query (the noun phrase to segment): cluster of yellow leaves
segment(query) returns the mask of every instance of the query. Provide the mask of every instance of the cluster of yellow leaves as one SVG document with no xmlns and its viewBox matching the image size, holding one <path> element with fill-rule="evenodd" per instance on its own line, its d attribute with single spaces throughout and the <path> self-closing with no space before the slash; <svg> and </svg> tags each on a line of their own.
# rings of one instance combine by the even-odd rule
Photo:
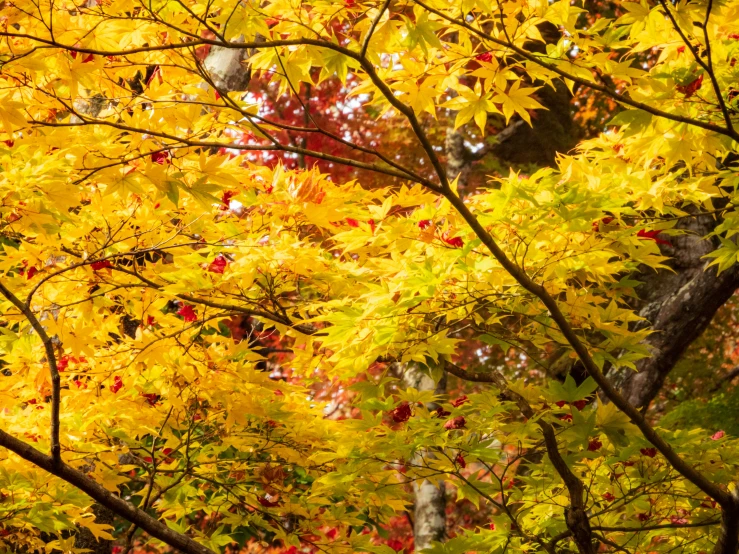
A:
<svg viewBox="0 0 739 554">
<path fill-rule="evenodd" d="M 299 536 L 316 535 L 327 545 L 326 527 L 341 527 L 349 550 L 374 549 L 358 531 L 405 508 L 403 483 L 392 464 L 431 444 L 491 465 L 500 462 L 494 439 L 534 447 L 539 437 L 532 422 L 514 422 L 493 395 L 482 396 L 460 411 L 477 432 L 446 433 L 442 421 L 420 408 L 405 432 L 388 432 L 381 415 L 395 404 L 382 386 L 367 393 L 361 421 L 330 422 L 301 386 L 273 381 L 257 365 L 265 361 L 256 339 L 271 334 L 293 353 L 283 364 L 300 376 L 357 377 L 378 359 L 427 363 L 451 357 L 458 342 L 453 333 L 468 326 L 499 344 L 544 348 L 565 343 L 545 308 L 490 256 L 451 205 L 418 184 L 371 192 L 354 183 L 336 184 L 314 170 L 299 172 L 257 165 L 228 152 L 267 149 L 265 143 L 237 144 L 231 137 L 249 132 L 263 140 L 276 125 L 260 120 L 258 102 L 244 94 L 214 90 L 201 64 L 211 42 L 263 44 L 248 61 L 253 70 L 271 74 L 283 93 L 334 76 L 357 75 L 356 99 L 382 113 L 404 103 L 412 116 L 457 109 L 457 127 L 473 120 L 483 131 L 491 113 L 530 121 L 538 86 L 551 83 L 558 69 L 590 83 L 603 73 L 622 80 L 631 99 L 656 102 L 670 114 L 720 124 L 716 93 L 706 80 L 692 99 L 676 87 L 695 87 L 696 66 L 657 7 L 629 2 L 626 16 L 584 30 L 577 25 L 579 10 L 568 2 L 463 2 L 463 11 L 475 14 L 459 24 L 459 1 L 399 2 L 390 8 L 320 0 L 309 2 L 162 1 L 134 7 L 128 2 L 19 2 L 5 7 L 2 16 L 0 119 L 4 133 L 0 152 L 1 282 L 29 307 L 53 337 L 62 371 L 62 444 L 64 461 L 84 470 L 112 491 L 126 491 L 175 527 L 217 550 L 246 529 L 250 535 L 299 547 Z M 658 269 L 665 261 L 654 239 L 669 240 L 671 224 L 689 204 L 709 207 L 725 174 L 714 169 L 733 147 L 729 139 L 708 129 L 631 110 L 619 115 L 619 128 L 581 146 L 581 151 L 530 177 L 513 173 L 466 202 L 508 256 L 563 303 L 574 328 L 587 340 L 597 363 L 630 366 L 646 353 L 641 343 L 647 332 L 628 329 L 637 317 L 624 304 L 636 286 L 626 275 L 642 264 Z M 51 379 L 38 337 L 10 302 L 2 302 L 1 428 L 47 449 Z M 37 522 L 67 511 L 61 526 L 94 526 L 79 495 L 2 452 L 2 495 L 19 487 L 18 504 L 48 499 L 51 505 L 30 515 L 20 508 L 2 524 L 45 531 Z M 577 459 L 600 493 L 617 495 L 608 478 L 614 462 L 636 454 L 613 439 L 627 425 L 602 408 L 582 416 L 561 440 L 578 453 L 597 423 L 609 437 L 609 466 L 596 456 Z M 541 508 L 530 498 L 515 498 L 532 509 L 520 523 L 532 534 L 562 531 L 560 483 L 546 467 L 532 476 L 526 495 L 546 494 L 551 501 Z M 738 8 L 721 4 L 707 29 L 720 91 L 737 79 L 728 25 Z M 619 48 L 660 50 L 659 62 L 648 72 L 610 55 Z M 410 476 L 436 478 L 457 471 L 453 461 L 441 457 L 427 467 L 411 468 Z M 496 498 L 501 486 L 460 483 L 461 498 Z M 536 26 L 547 21 L 568 32 L 557 42 L 545 44 Z M 693 5 L 678 4 L 676 18 L 687 28 L 702 15 Z M 226 527 L 209 532 L 191 528 L 194 511 Z M 484 534 L 489 549 L 506 544 L 507 534 Z M 678 437 L 686 452 L 701 443 L 696 437 Z M 558 395 L 533 390 L 531 399 L 559 400 Z M 412 391 L 399 399 L 416 403 L 430 400 Z M 728 240 L 722 268 L 737 258 Z M 612 525 L 625 516 L 613 511 L 602 524 Z M 235 322 L 248 326 L 244 337 L 234 337 Z M 513 47 L 533 52 L 526 60 Z M 674 476 L 653 476 L 661 484 Z M 298 522 L 286 530 L 285 517 Z"/>
</svg>

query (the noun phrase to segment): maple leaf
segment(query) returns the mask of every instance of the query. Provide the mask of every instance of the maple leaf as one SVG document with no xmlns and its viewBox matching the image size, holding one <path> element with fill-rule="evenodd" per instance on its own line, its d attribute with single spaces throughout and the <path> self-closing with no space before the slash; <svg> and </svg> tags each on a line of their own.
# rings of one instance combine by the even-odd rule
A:
<svg viewBox="0 0 739 554">
<path fill-rule="evenodd" d="M 588 402 L 587 400 L 579 400 L 572 403 L 572 405 L 578 409 L 580 411 L 581 411 L 587 406 Z"/>
<path fill-rule="evenodd" d="M 191 305 L 184 304 L 178 309 L 177 314 L 183 317 L 184 322 L 188 323 L 196 321 L 198 317 Z"/>
<path fill-rule="evenodd" d="M 451 403 L 454 407 L 458 407 L 468 402 L 469 400 L 467 396 L 466 395 L 462 395 L 456 399 L 451 402 Z"/>
<path fill-rule="evenodd" d="M 444 429 L 448 430 L 459 429 L 465 428 L 466 424 L 466 420 L 464 416 L 458 416 L 448 420 L 444 425 Z"/>
<path fill-rule="evenodd" d="M 209 272 L 214 273 L 223 274 L 228 264 L 227 258 L 221 254 L 220 254 L 209 264 L 208 269 Z"/>
<path fill-rule="evenodd" d="M 113 266 L 110 260 L 103 260 L 101 261 L 97 261 L 90 264 L 91 269 L 93 269 L 93 271 L 99 271 L 103 269 L 112 268 Z"/>
<path fill-rule="evenodd" d="M 443 242 L 452 247 L 457 248 L 462 248 L 464 245 L 464 240 L 460 237 L 449 237 L 446 231 L 441 237 Z"/>
<path fill-rule="evenodd" d="M 652 230 L 648 231 L 643 229 L 637 232 L 637 237 L 649 240 L 653 240 L 659 244 L 670 245 L 670 242 L 659 238 L 661 231 L 659 230 Z"/>
<path fill-rule="evenodd" d="M 685 85 L 677 85 L 675 89 L 684 94 L 686 100 L 692 96 L 701 88 L 704 76 L 702 73 L 700 76 Z"/>
<path fill-rule="evenodd" d="M 155 152 L 151 154 L 151 158 L 152 162 L 156 163 L 162 165 L 160 164 L 170 163 L 170 156 L 169 152 L 165 151 L 161 151 L 159 152 Z"/>
<path fill-rule="evenodd" d="M 408 402 L 404 402 L 389 412 L 394 422 L 399 423 L 408 421 L 411 416 L 411 408 Z"/>
<path fill-rule="evenodd" d="M 116 376 L 115 375 L 113 384 L 110 386 L 110 390 L 114 393 L 116 393 L 123 387 L 123 383 L 121 378 L 120 376 Z"/>
</svg>

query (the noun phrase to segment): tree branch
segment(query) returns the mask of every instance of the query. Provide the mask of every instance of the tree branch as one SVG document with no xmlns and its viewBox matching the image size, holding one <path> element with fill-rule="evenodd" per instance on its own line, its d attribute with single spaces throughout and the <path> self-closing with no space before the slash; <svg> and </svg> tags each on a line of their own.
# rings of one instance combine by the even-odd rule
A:
<svg viewBox="0 0 739 554">
<path fill-rule="evenodd" d="M 24 316 L 42 340 L 49 366 L 52 388 L 51 411 L 50 442 L 51 460 L 54 465 L 61 465 L 60 430 L 60 399 L 61 383 L 52 339 L 47 333 L 28 305 L 20 301 L 4 284 L 0 282 L 0 293 L 16 307 Z"/>
<path fill-rule="evenodd" d="M 215 554 L 213 551 L 201 545 L 185 535 L 171 529 L 161 522 L 153 518 L 130 503 L 115 495 L 81 472 L 44 454 L 0 429 L 0 445 L 16 454 L 27 461 L 55 476 L 60 478 L 84 492 L 100 504 L 144 530 L 150 535 L 175 548 L 187 554 Z"/>
</svg>

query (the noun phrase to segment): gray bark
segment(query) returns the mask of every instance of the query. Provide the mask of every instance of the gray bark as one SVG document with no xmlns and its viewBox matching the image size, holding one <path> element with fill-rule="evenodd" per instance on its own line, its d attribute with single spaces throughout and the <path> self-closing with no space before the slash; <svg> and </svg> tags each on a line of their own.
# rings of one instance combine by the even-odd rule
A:
<svg viewBox="0 0 739 554">
<path fill-rule="evenodd" d="M 634 307 L 654 332 L 646 342 L 651 350 L 651 356 L 637 362 L 637 371 L 627 370 L 616 372 L 612 377 L 628 400 L 635 406 L 646 409 L 659 391 L 667 377 L 689 345 L 707 328 L 716 312 L 732 295 L 739 284 L 739 267 L 735 266 L 719 275 L 715 267 L 707 269 L 708 261 L 703 257 L 718 246 L 717 241 L 702 238 L 714 229 L 718 221 L 712 215 L 700 215 L 681 220 L 676 227 L 685 230 L 687 234 L 670 238 L 670 245 L 661 246 L 663 253 L 671 258 L 669 264 L 673 271 L 665 270 L 641 274 L 636 277 L 644 283 L 637 290 L 641 301 Z"/>
<path fill-rule="evenodd" d="M 414 494 L 414 542 L 415 550 L 419 551 L 429 548 L 433 541 L 443 541 L 446 537 L 446 494 L 444 482 L 440 482 L 437 486 L 425 480 L 413 484 Z M 403 380 L 406 387 L 422 391 L 434 390 L 438 394 L 443 394 L 446 390 L 446 377 L 442 378 L 438 384 L 417 364 L 411 363 L 406 365 L 403 371 Z M 433 458 L 433 453 L 424 451 L 418 453 L 413 461 L 413 465 L 422 465 L 425 459 Z M 435 409 L 436 405 L 428 405 L 429 409 Z"/>
</svg>

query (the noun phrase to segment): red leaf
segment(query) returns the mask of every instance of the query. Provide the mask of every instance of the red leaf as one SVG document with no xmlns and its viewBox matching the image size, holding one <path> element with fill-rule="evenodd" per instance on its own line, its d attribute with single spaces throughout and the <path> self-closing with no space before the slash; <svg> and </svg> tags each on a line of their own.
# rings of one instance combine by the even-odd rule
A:
<svg viewBox="0 0 739 554">
<path fill-rule="evenodd" d="M 669 241 L 657 238 L 661 232 L 660 230 L 654 230 L 648 231 L 643 229 L 638 231 L 637 237 L 644 239 L 653 240 L 659 244 L 670 245 Z"/>
<path fill-rule="evenodd" d="M 284 393 L 280 390 L 278 389 L 274 391 L 274 395 L 279 396 L 284 396 Z"/>
<path fill-rule="evenodd" d="M 197 315 L 194 311 L 192 305 L 184 305 L 177 310 L 177 314 L 183 317 L 184 321 L 188 323 L 193 322 L 197 320 Z"/>
<path fill-rule="evenodd" d="M 644 513 L 641 513 L 637 515 L 637 519 L 642 522 L 647 521 L 651 518 L 650 517 L 648 514 Z"/>
<path fill-rule="evenodd" d="M 370 219 L 369 218 L 368 223 L 371 229 L 372 234 L 374 235 L 376 227 L 374 219 Z"/>
<path fill-rule="evenodd" d="M 29 280 L 33 278 L 39 271 L 36 267 L 31 267 L 28 271 L 26 275 L 27 280 Z"/>
<path fill-rule="evenodd" d="M 170 157 L 169 152 L 165 151 L 161 151 L 159 152 L 155 152 L 151 154 L 151 159 L 153 163 L 161 164 L 170 163 L 169 159 Z"/>
<path fill-rule="evenodd" d="M 704 75 L 702 73 L 700 76 L 686 85 L 679 85 L 675 88 L 684 95 L 686 99 L 690 98 L 693 95 L 701 88 L 703 80 Z"/>
<path fill-rule="evenodd" d="M 490 52 L 483 52 L 475 57 L 475 59 L 484 62 L 491 62 L 492 60 L 492 53 Z"/>
<path fill-rule="evenodd" d="M 418 226 L 421 230 L 425 230 L 426 229 L 433 224 L 431 220 L 422 220 L 418 222 Z"/>
<path fill-rule="evenodd" d="M 684 525 L 688 523 L 688 520 L 684 518 L 679 516 L 674 515 L 670 517 L 670 519 L 671 523 L 675 525 Z"/>
<path fill-rule="evenodd" d="M 400 423 L 408 421 L 411 416 L 411 408 L 408 402 L 404 402 L 389 412 L 392 418 L 396 423 Z"/>
<path fill-rule="evenodd" d="M 462 395 L 450 403 L 455 407 L 458 407 L 469 401 L 468 397 L 466 395 Z"/>
<path fill-rule="evenodd" d="M 588 451 L 590 451 L 594 452 L 600 450 L 600 449 L 603 445 L 601 441 L 596 438 L 590 440 L 588 446 Z"/>
<path fill-rule="evenodd" d="M 14 145 L 14 140 L 11 139 L 3 141 L 8 147 L 13 147 Z"/>
<path fill-rule="evenodd" d="M 346 222 L 350 227 L 354 227 L 355 228 L 359 227 L 359 223 L 356 219 L 350 218 L 346 218 Z"/>
<path fill-rule="evenodd" d="M 451 415 L 451 412 L 445 410 L 441 407 L 437 407 L 439 408 L 436 408 L 436 417 L 441 419 Z"/>
<path fill-rule="evenodd" d="M 455 248 L 462 248 L 464 245 L 463 239 L 460 237 L 448 237 L 448 234 L 446 232 L 442 235 L 442 239 L 446 244 Z"/>
<path fill-rule="evenodd" d="M 66 370 L 68 366 L 70 360 L 68 356 L 67 357 L 66 355 L 61 357 L 57 363 L 57 371 L 62 372 Z"/>
<path fill-rule="evenodd" d="M 562 408 L 569 403 L 565 401 L 558 401 L 555 404 L 560 408 Z"/>
<path fill-rule="evenodd" d="M 725 432 L 722 430 L 720 430 L 713 435 L 712 434 L 711 439 L 715 441 L 719 440 L 725 436 Z"/>
<path fill-rule="evenodd" d="M 565 414 L 558 417 L 560 418 L 558 419 L 569 422 L 571 423 L 573 420 L 573 416 L 570 414 Z"/>
<path fill-rule="evenodd" d="M 444 429 L 448 430 L 459 429 L 465 428 L 466 424 L 466 420 L 464 416 L 458 416 L 447 421 L 444 425 Z"/>
<path fill-rule="evenodd" d="M 685 52 L 685 48 L 687 48 L 683 45 L 684 46 L 680 46 L 677 50 L 678 53 L 681 54 Z"/>
<path fill-rule="evenodd" d="M 214 273 L 223 274 L 228 264 L 227 259 L 222 255 L 220 253 L 208 267 L 208 271 Z"/>
<path fill-rule="evenodd" d="M 490 523 L 489 525 L 489 529 L 491 530 L 495 530 L 496 528 L 495 524 L 494 523 Z"/>
<path fill-rule="evenodd" d="M 167 456 L 173 452 L 173 449 L 171 448 L 165 448 L 162 450 L 162 454 L 165 456 Z"/>
<path fill-rule="evenodd" d="M 123 383 L 120 377 L 115 375 L 113 384 L 110 386 L 110 390 L 115 394 L 116 393 L 123 387 Z"/>
<path fill-rule="evenodd" d="M 605 493 L 601 495 L 603 496 L 603 497 L 606 501 L 611 502 L 615 499 L 615 497 L 612 493 L 608 492 Z"/>
<path fill-rule="evenodd" d="M 237 195 L 239 191 L 224 191 L 223 195 L 221 200 L 224 207 L 228 208 L 233 197 Z"/>
<path fill-rule="evenodd" d="M 154 317 L 149 315 L 148 317 L 147 315 L 146 325 L 149 326 L 153 326 L 155 323 L 155 319 Z"/>
<path fill-rule="evenodd" d="M 656 456 L 657 452 L 656 448 L 650 447 L 648 448 L 644 448 L 640 449 L 641 454 L 648 457 L 652 458 Z"/>
<path fill-rule="evenodd" d="M 581 411 L 587 406 L 588 402 L 587 400 L 579 400 L 572 403 L 572 405 L 576 407 L 579 411 Z"/>
<path fill-rule="evenodd" d="M 729 37 L 727 38 L 735 40 L 739 40 L 739 33 L 733 33 L 727 36 Z"/>
<path fill-rule="evenodd" d="M 158 395 L 154 393 L 141 393 L 141 396 L 145 398 L 147 402 L 151 407 L 155 406 L 158 398 Z"/>
<path fill-rule="evenodd" d="M 110 260 L 103 260 L 101 261 L 97 261 L 90 264 L 90 267 L 94 270 L 92 271 L 97 271 L 108 268 L 112 268 L 113 266 Z"/>
<path fill-rule="evenodd" d="M 456 456 L 455 460 L 457 464 L 461 466 L 461 468 L 466 468 L 467 465 L 465 460 L 461 453 Z"/>
</svg>

